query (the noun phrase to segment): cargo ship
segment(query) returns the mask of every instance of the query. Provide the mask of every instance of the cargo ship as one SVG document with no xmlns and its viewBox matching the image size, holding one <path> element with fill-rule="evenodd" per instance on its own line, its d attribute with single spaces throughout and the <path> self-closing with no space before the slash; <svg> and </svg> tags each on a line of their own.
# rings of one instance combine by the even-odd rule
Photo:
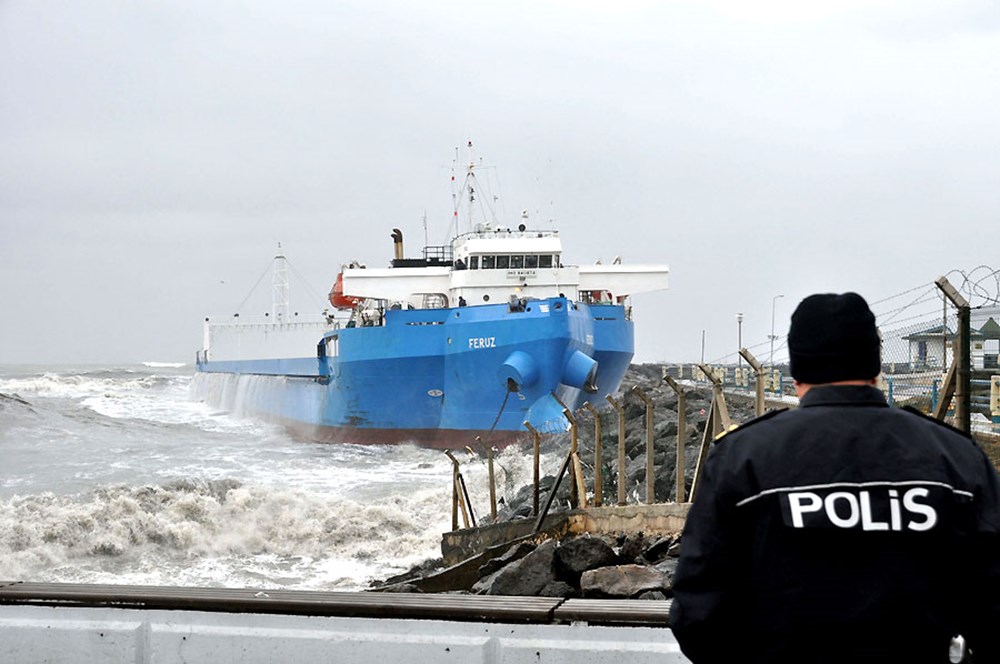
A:
<svg viewBox="0 0 1000 664">
<path fill-rule="evenodd" d="M 329 295 L 331 308 L 309 319 L 289 312 L 286 260 L 280 248 L 273 267 L 274 302 L 270 314 L 253 319 L 237 315 L 205 318 L 203 347 L 197 352 L 195 396 L 222 408 L 280 422 L 294 434 L 316 441 L 370 444 L 414 444 L 436 448 L 464 448 L 475 443 L 501 447 L 526 437 L 529 424 L 540 432 L 564 431 L 568 425 L 562 409 L 576 410 L 588 401 L 603 406 L 606 396 L 616 392 L 634 354 L 634 331 L 630 295 L 667 288 L 667 265 L 628 265 L 616 258 L 611 264 L 564 265 L 561 239 L 556 229 L 530 229 L 524 212 L 513 229 L 492 221 L 473 222 L 478 187 L 476 163 L 467 161 L 455 201 L 468 201 L 470 214 L 465 228 L 459 228 L 457 202 L 451 243 L 424 246 L 418 257 L 405 257 L 403 233 L 394 228 L 391 267 L 375 269 L 354 262 L 341 267 Z"/>
</svg>

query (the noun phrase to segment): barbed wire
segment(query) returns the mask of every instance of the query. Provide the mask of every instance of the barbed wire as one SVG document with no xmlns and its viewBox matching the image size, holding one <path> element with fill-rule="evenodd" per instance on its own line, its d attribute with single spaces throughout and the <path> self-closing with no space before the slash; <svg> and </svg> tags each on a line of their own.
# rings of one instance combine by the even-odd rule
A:
<svg viewBox="0 0 1000 664">
<path fill-rule="evenodd" d="M 883 331 L 883 339 L 898 344 L 902 337 L 936 321 L 942 321 L 943 328 L 942 333 L 946 334 L 949 328 L 949 321 L 954 321 L 955 315 L 953 306 L 941 304 L 945 301 L 935 283 L 924 283 L 871 302 L 870 306 L 875 314 L 878 325 Z M 987 265 L 980 265 L 971 270 L 953 269 L 944 275 L 969 300 L 971 308 L 988 310 L 996 306 L 1000 312 L 1000 270 Z M 774 337 L 774 362 L 787 362 L 787 337 L 783 335 Z M 707 360 L 706 364 L 731 364 L 737 362 L 740 354 L 736 351 Z M 745 347 L 756 355 L 762 349 L 769 353 L 772 340 L 768 339 Z M 879 312 L 876 308 L 887 303 L 889 307 Z M 904 297 L 909 298 L 901 303 L 897 302 Z M 936 308 L 930 308 L 932 302 Z"/>
</svg>

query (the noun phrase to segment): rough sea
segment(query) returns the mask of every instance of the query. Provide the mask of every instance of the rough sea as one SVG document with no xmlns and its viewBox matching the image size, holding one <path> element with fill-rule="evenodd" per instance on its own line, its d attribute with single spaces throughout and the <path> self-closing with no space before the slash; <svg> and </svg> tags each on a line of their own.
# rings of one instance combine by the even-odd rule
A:
<svg viewBox="0 0 1000 664">
<path fill-rule="evenodd" d="M 190 367 L 150 363 L 135 366 L 101 367 L 0 367 L 0 580 L 334 590 L 357 590 L 440 554 L 441 534 L 451 526 L 451 462 L 440 452 L 409 446 L 366 446 L 321 444 L 293 439 L 278 425 L 224 412 L 199 395 L 210 394 Z M 499 457 L 499 495 L 530 482 L 531 456 L 510 448 Z M 464 458 L 462 470 L 478 513 L 488 508 L 487 470 L 483 459 Z M 558 460 L 544 459 L 543 471 Z"/>
</svg>

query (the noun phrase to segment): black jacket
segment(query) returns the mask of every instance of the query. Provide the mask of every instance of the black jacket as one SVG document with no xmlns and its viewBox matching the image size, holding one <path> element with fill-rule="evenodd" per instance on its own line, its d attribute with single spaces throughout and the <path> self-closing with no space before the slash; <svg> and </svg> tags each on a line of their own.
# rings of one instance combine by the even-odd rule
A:
<svg viewBox="0 0 1000 664">
<path fill-rule="evenodd" d="M 717 662 L 947 662 L 951 636 L 962 633 L 980 662 L 1000 662 L 1000 481 L 984 453 L 963 433 L 924 416 L 887 406 L 880 391 L 866 386 L 823 386 L 810 389 L 796 410 L 768 414 L 720 438 L 711 452 L 683 533 L 680 562 L 674 579 L 671 626 L 685 654 L 697 664 Z"/>
</svg>

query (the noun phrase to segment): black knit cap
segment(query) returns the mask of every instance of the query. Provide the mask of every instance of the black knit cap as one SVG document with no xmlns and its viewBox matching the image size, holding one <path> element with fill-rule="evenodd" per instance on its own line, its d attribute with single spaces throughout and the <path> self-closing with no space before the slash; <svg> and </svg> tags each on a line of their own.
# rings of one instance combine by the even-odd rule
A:
<svg viewBox="0 0 1000 664">
<path fill-rule="evenodd" d="M 802 383 L 821 384 L 850 380 L 866 380 L 876 377 L 881 371 L 881 342 L 875 323 L 875 318 L 864 298 L 857 294 L 849 292 L 842 294 L 815 294 L 804 299 L 798 306 L 792 316 L 788 340 L 791 373 L 794 379 Z"/>
</svg>

